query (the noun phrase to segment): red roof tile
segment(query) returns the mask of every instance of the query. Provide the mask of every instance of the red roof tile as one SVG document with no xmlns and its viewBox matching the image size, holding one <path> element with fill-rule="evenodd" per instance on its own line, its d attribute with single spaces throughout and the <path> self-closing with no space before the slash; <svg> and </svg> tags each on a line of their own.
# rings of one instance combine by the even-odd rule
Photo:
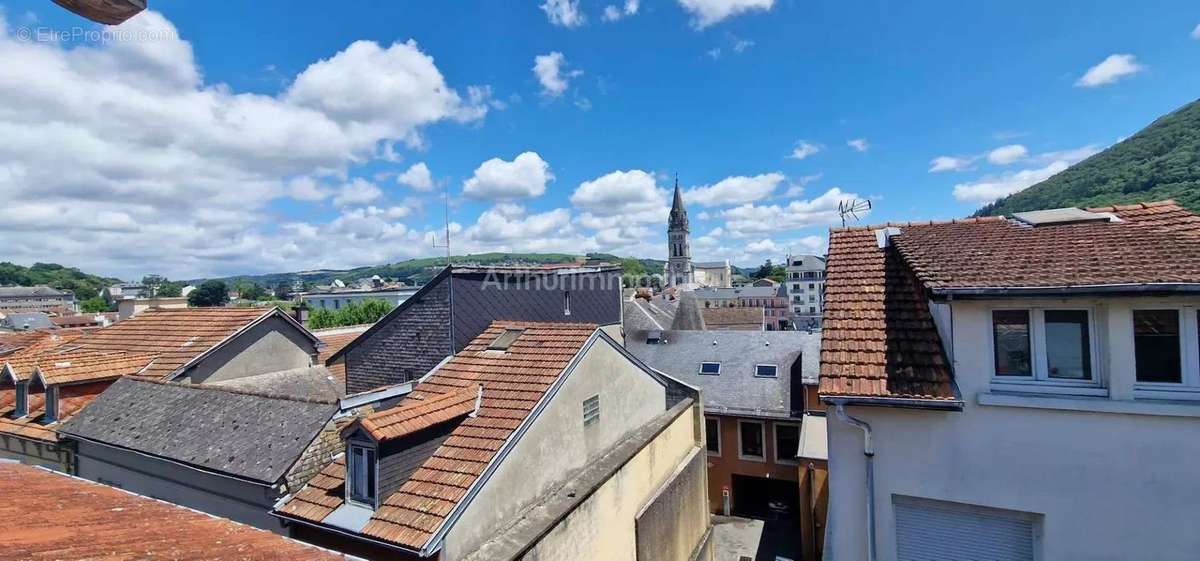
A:
<svg viewBox="0 0 1200 561">
<path fill-rule="evenodd" d="M 0 519 L 22 521 L 0 532 L 0 557 L 5 559 L 38 560 L 71 559 L 200 561 L 213 559 L 253 561 L 331 561 L 348 559 L 342 555 L 231 521 L 103 485 L 19 464 L 0 464 Z"/>
<path fill-rule="evenodd" d="M 375 439 L 381 442 L 403 437 L 448 421 L 474 413 L 478 403 L 482 398 L 482 386 L 469 386 L 458 390 L 438 395 L 429 396 L 424 399 L 413 398 L 405 399 L 399 406 L 370 414 L 361 421 L 362 428 Z"/>
<path fill-rule="evenodd" d="M 27 415 L 18 419 L 10 418 L 15 406 L 15 389 L 9 384 L 0 385 L 0 434 L 8 435 L 47 442 L 56 442 L 60 440 L 56 429 L 89 404 L 112 384 L 113 380 L 63 386 L 59 391 L 59 401 L 58 422 L 44 425 L 43 420 L 45 396 L 43 389 L 38 385 L 29 388 Z"/>
<path fill-rule="evenodd" d="M 399 406 L 405 408 L 410 401 L 430 400 L 449 395 L 461 396 L 477 386 L 484 387 L 477 416 L 463 420 L 432 456 L 425 461 L 395 493 L 386 497 L 362 531 L 368 537 L 415 549 L 423 547 L 483 472 L 496 453 L 526 418 L 597 328 L 595 324 L 537 323 L 497 321 L 413 390 Z M 318 522 L 343 503 L 345 471 L 344 461 L 340 460 L 329 466 L 280 509 L 281 513 Z M 507 351 L 488 350 L 488 346 L 509 328 L 523 330 Z"/>
</svg>

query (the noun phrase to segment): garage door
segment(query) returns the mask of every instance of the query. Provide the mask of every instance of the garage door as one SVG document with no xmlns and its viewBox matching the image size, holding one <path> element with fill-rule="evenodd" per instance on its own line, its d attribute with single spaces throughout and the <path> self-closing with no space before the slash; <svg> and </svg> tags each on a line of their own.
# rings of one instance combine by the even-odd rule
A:
<svg viewBox="0 0 1200 561">
<path fill-rule="evenodd" d="M 897 561 L 1034 561 L 1036 515 L 1009 511 L 919 499 L 895 497 L 893 502 L 896 525 Z"/>
</svg>

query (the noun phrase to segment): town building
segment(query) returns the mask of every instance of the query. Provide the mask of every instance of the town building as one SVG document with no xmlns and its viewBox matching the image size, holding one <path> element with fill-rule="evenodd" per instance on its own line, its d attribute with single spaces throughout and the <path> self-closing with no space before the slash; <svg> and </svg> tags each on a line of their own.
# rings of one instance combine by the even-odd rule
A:
<svg viewBox="0 0 1200 561">
<path fill-rule="evenodd" d="M 824 305 L 825 272 L 826 262 L 824 257 L 813 255 L 788 255 L 785 270 L 785 285 L 794 323 L 800 329 L 819 327 Z"/>
<path fill-rule="evenodd" d="M 399 305 L 419 291 L 418 287 L 399 286 L 390 288 L 386 287 L 360 287 L 351 288 L 336 288 L 332 287 L 303 293 L 299 295 L 301 301 L 313 309 L 331 309 L 335 310 L 353 304 L 358 304 L 370 300 L 378 300 L 383 301 L 394 307 Z"/>
<path fill-rule="evenodd" d="M 345 369 L 347 391 L 353 393 L 410 381 L 430 371 L 448 356 L 460 351 L 495 320 L 511 320 L 596 323 L 602 325 L 619 325 L 621 321 L 621 268 L 613 266 L 548 265 L 536 267 L 447 267 L 404 302 L 327 360 L 327 367 Z"/>
<path fill-rule="evenodd" d="M 27 312 L 36 311 L 55 312 L 63 310 L 77 311 L 77 304 L 74 294 L 69 291 L 64 291 L 45 286 L 0 286 L 0 311 Z"/>
<path fill-rule="evenodd" d="M 681 189 L 676 178 L 674 190 L 673 201 L 668 220 L 668 240 L 669 248 L 665 274 L 668 287 L 685 287 L 696 284 L 691 257 L 690 244 L 690 228 L 687 212 L 683 202 Z"/>
<path fill-rule="evenodd" d="M 39 311 L 23 312 L 9 312 L 0 314 L 0 330 L 23 331 L 55 329 L 55 324 L 47 313 Z"/>
<path fill-rule="evenodd" d="M 180 310 L 153 309 L 109 327 L 90 331 L 62 330 L 0 358 L 0 456 L 72 473 L 76 465 L 74 450 L 58 433 L 63 423 L 81 411 L 121 377 L 135 375 L 151 379 L 181 381 L 195 384 L 216 382 L 281 370 L 311 367 L 318 354 L 319 340 L 279 309 L 227 308 L 191 308 Z"/>
<path fill-rule="evenodd" d="M 772 281 L 759 286 L 755 285 L 732 288 L 703 287 L 689 292 L 683 296 L 695 298 L 703 310 L 725 308 L 743 308 L 760 310 L 760 329 L 772 331 L 781 330 L 790 330 L 792 326 L 792 316 L 785 287 Z"/>
<path fill-rule="evenodd" d="M 703 394 L 709 479 L 708 498 L 711 512 L 763 518 L 782 515 L 794 517 L 799 513 L 799 462 L 800 439 L 806 412 L 825 413 L 817 400 L 820 336 L 803 332 L 685 331 L 640 331 L 626 334 L 626 349 L 650 367 L 700 389 Z M 770 503 L 782 503 L 787 508 L 773 508 Z"/>
<path fill-rule="evenodd" d="M 494 321 L 461 350 L 422 377 L 412 392 L 392 408 L 378 410 L 343 429 L 344 454 L 296 493 L 281 500 L 274 514 L 292 525 L 294 537 L 371 559 L 437 559 L 441 561 L 497 561 L 546 559 L 679 561 L 712 560 L 711 527 L 704 499 L 706 484 L 698 391 L 644 366 L 595 324 Z"/>
<path fill-rule="evenodd" d="M 1200 457 L 1200 400 L 1200 217 L 1169 201 L 1093 209 L 1060 209 L 954 221 L 834 229 L 830 238 L 819 395 L 827 407 L 830 504 L 826 552 L 834 560 L 981 559 L 1181 559 L 1195 556 L 1200 544 L 1193 522 L 1200 489 L 1190 458 Z"/>
<path fill-rule="evenodd" d="M 138 283 L 118 283 L 101 290 L 100 296 L 111 305 L 122 299 L 129 298 L 148 298 L 152 296 L 152 289 L 144 284 Z"/>
<path fill-rule="evenodd" d="M 117 300 L 117 320 L 122 321 L 135 316 L 149 309 L 155 308 L 164 309 L 183 309 L 189 306 L 187 297 L 160 297 L 146 298 L 134 296 L 126 296 Z"/>
<path fill-rule="evenodd" d="M 697 262 L 693 264 L 693 273 L 695 283 L 701 286 L 707 286 L 727 288 L 732 287 L 733 277 L 731 263 L 727 260 L 722 261 L 704 262 Z"/>
<path fill-rule="evenodd" d="M 42 559 L 253 559 L 257 561 L 349 561 L 350 557 L 152 498 L 43 469 L 0 461 L 0 516 L 7 520 L 22 520 L 0 533 L 0 558 L 25 560 Z"/>
</svg>

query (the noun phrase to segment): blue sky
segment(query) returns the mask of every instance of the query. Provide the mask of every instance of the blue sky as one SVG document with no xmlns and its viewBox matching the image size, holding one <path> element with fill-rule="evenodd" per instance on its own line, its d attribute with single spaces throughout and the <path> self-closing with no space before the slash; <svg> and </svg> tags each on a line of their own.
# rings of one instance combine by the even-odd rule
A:
<svg viewBox="0 0 1200 561">
<path fill-rule="evenodd" d="M 0 222 L 0 261 L 54 261 L 129 278 L 152 272 L 181 277 L 367 265 L 438 253 L 429 237 L 441 234 L 443 188 L 450 192 L 453 245 L 460 251 L 600 251 L 663 258 L 668 190 L 677 172 L 691 212 L 695 256 L 749 266 L 793 252 L 821 251 L 838 200 L 862 196 L 875 204 L 865 222 L 964 217 L 989 199 L 1047 177 L 1197 97 L 1200 87 L 1200 9 L 1188 2 L 831 2 L 776 0 L 589 1 L 444 3 L 356 2 L 297 8 L 294 2 L 213 3 L 158 0 L 145 12 L 101 38 L 80 34 L 102 29 L 43 1 L 4 2 L 0 67 L 0 194 L 12 201 Z"/>
</svg>

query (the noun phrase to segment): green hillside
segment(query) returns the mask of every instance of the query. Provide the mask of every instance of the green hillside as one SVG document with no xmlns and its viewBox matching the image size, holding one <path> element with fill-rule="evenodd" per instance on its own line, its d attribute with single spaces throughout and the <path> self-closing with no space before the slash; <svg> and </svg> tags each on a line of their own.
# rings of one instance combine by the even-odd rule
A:
<svg viewBox="0 0 1200 561">
<path fill-rule="evenodd" d="M 103 288 L 119 282 L 119 279 L 101 277 L 84 273 L 74 268 L 69 268 L 58 264 L 36 263 L 28 268 L 8 262 L 0 262 L 0 286 L 7 285 L 29 286 L 44 285 L 58 289 L 72 291 L 78 300 L 85 300 L 96 297 Z"/>
<path fill-rule="evenodd" d="M 1044 181 L 980 209 L 975 216 L 996 215 L 1010 215 L 1015 212 L 1072 206 L 1089 207 L 1172 199 L 1193 211 L 1200 212 L 1200 101 L 1196 101 L 1158 119 L 1138 133 Z"/>
</svg>

